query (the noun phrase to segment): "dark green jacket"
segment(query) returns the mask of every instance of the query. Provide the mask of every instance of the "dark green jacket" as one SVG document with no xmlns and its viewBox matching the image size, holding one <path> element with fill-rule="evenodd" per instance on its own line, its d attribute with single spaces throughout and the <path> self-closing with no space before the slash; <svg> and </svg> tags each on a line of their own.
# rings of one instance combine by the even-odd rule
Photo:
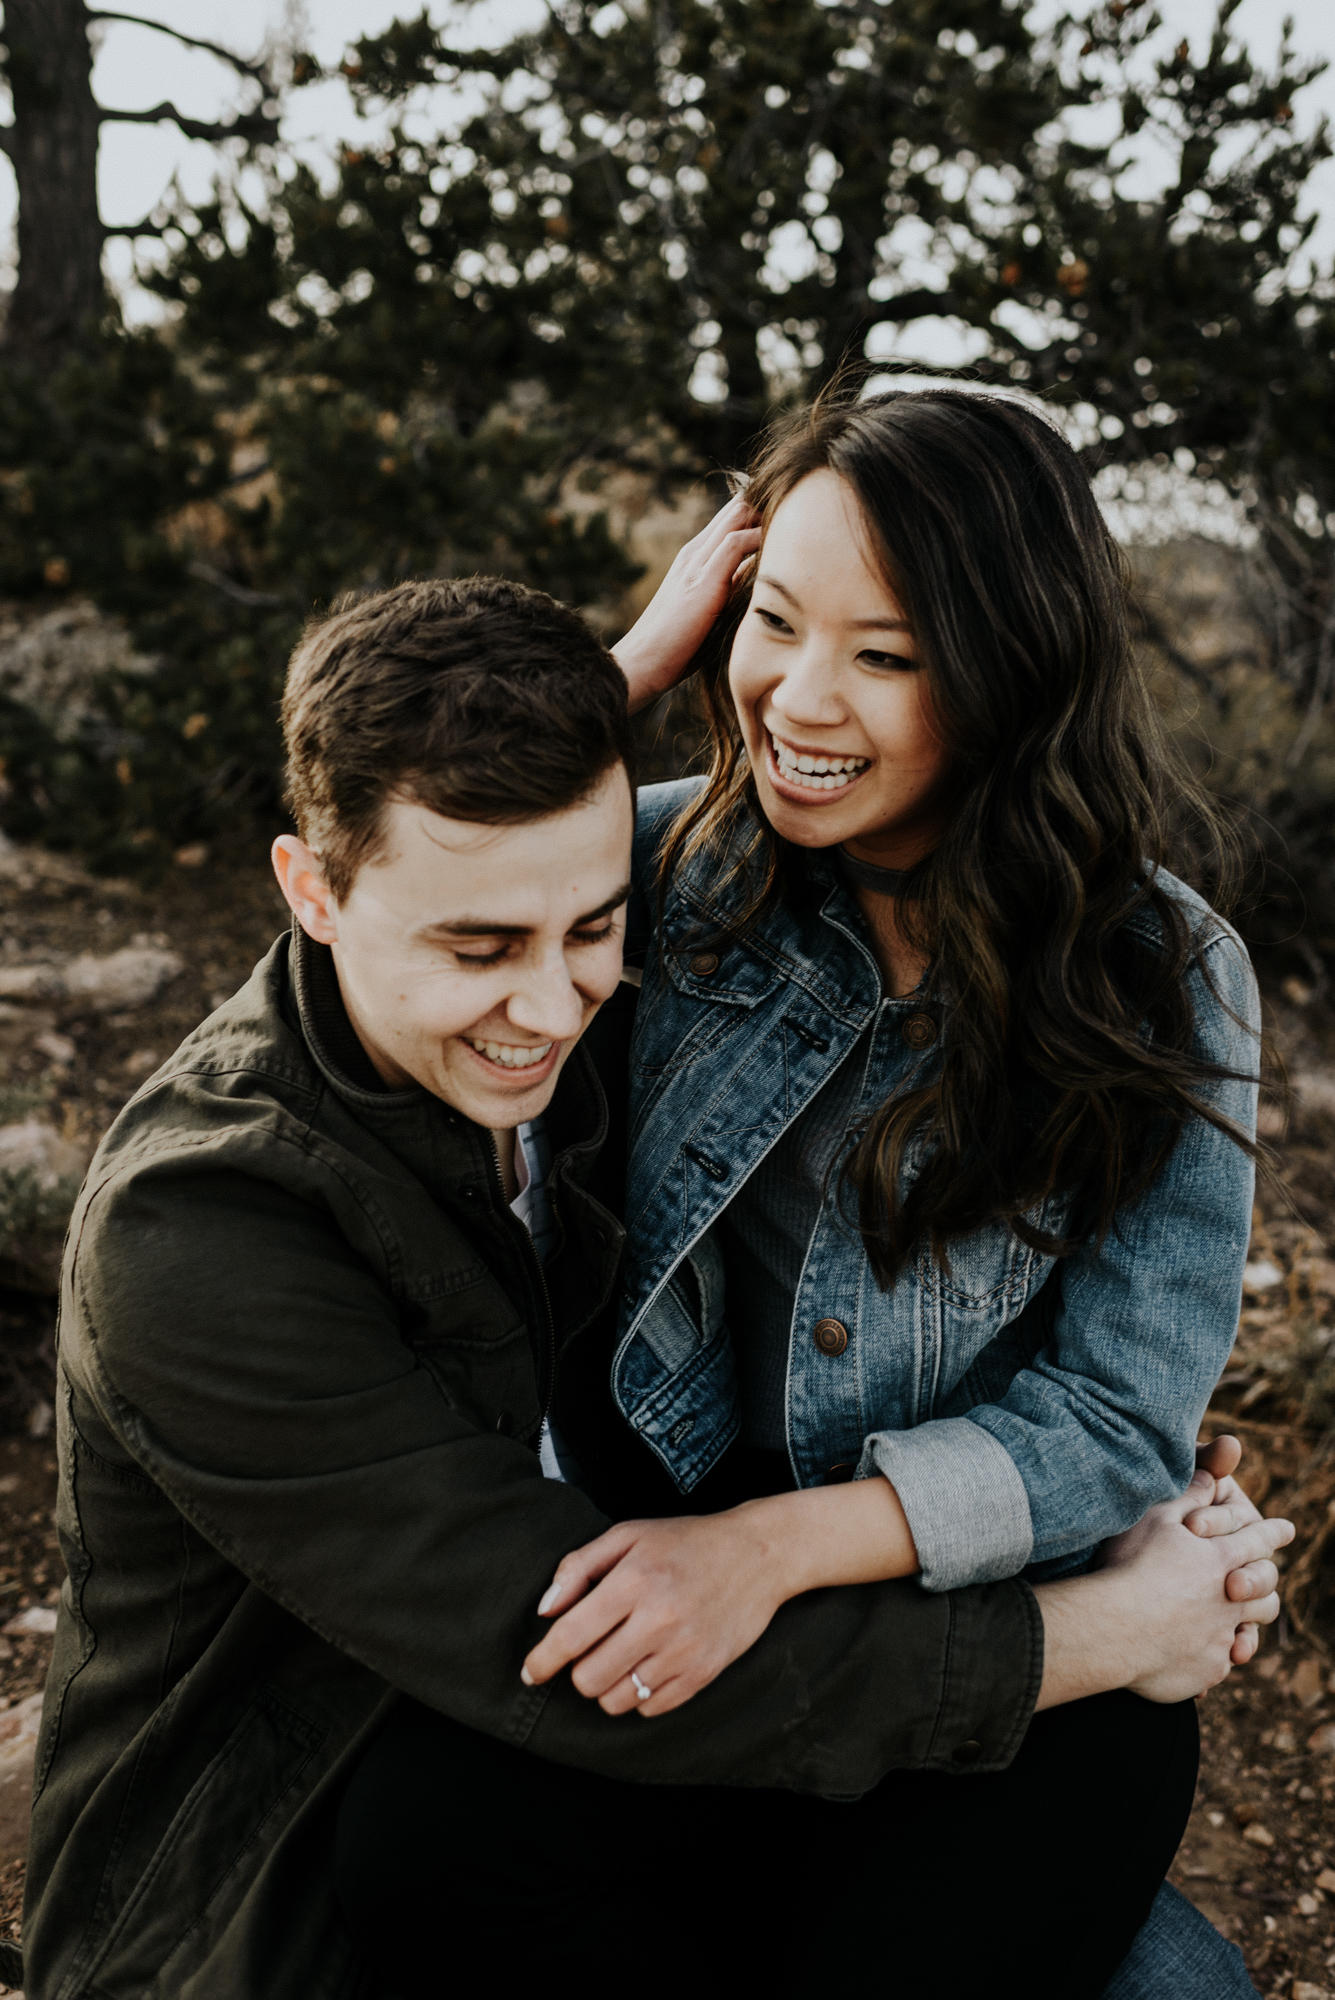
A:
<svg viewBox="0 0 1335 2000">
<path fill-rule="evenodd" d="M 541 1629 L 533 1610 L 560 1557 L 608 1525 L 584 1493 L 542 1478 L 535 1447 L 552 1372 L 597 1338 L 614 1285 L 621 1226 L 596 1192 L 608 1108 L 589 1052 L 575 1051 L 549 1114 L 560 1241 L 544 1275 L 502 1194 L 489 1136 L 425 1092 L 380 1088 L 346 1022 L 327 950 L 284 937 L 239 994 L 201 1026 L 125 1109 L 100 1146 L 73 1218 L 64 1267 L 59 1346 L 59 1531 L 67 1567 L 37 1761 L 23 1961 L 28 2000 L 242 2000 L 362 1996 L 372 1990 L 343 1933 L 331 1898 L 331 1839 L 341 1788 L 398 1690 L 535 1754 L 632 1781 L 741 1783 L 835 1795 L 861 1793 L 894 1766 L 960 1770 L 959 1746 L 977 1771 L 1005 1765 L 1025 1730 L 1041 1670 L 1041 1623 L 1031 1593 L 1018 1582 L 931 1598 L 909 1583 L 820 1592 L 786 1605 L 758 1646 L 671 1717 L 610 1719 L 568 1684 L 528 1691 L 518 1668 Z"/>
</svg>

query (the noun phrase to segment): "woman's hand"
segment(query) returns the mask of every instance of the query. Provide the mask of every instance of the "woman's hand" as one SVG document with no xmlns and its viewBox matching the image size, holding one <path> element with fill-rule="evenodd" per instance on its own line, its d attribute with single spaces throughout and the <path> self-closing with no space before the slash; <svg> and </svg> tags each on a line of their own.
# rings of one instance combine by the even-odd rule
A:
<svg viewBox="0 0 1335 2000">
<path fill-rule="evenodd" d="M 632 629 L 611 649 L 627 678 L 631 713 L 635 713 L 672 687 L 692 660 L 725 607 L 738 569 L 759 547 L 762 534 L 746 501 L 741 495 L 729 502 L 699 534 L 680 550 L 660 587 Z"/>
<path fill-rule="evenodd" d="M 782 1602 L 814 1588 L 912 1575 L 920 1564 L 902 1504 L 888 1479 L 875 1478 L 761 1498 L 716 1515 L 623 1523 L 564 1558 L 538 1608 L 540 1616 L 561 1616 L 523 1664 L 527 1684 L 544 1683 L 571 1662 L 573 1686 L 613 1715 L 635 1710 L 651 1718 L 680 1706 L 758 1640 Z"/>
<path fill-rule="evenodd" d="M 1262 1519 L 1258 1509 L 1233 1477 L 1244 1451 L 1238 1438 L 1225 1434 L 1203 1447 L 1197 1446 L 1196 1457 L 1197 1468 L 1215 1479 L 1213 1502 L 1187 1515 L 1184 1524 L 1191 1532 L 1204 1537 L 1225 1535 Z M 1260 1647 L 1260 1627 L 1255 1621 L 1238 1625 L 1231 1654 L 1232 1664 L 1246 1665 Z M 1244 1572 L 1238 1571 L 1229 1575 L 1226 1585 L 1230 1598 L 1240 1602 L 1243 1598 Z"/>
<path fill-rule="evenodd" d="M 757 1641 L 788 1594 L 780 1555 L 756 1514 L 744 1507 L 720 1515 L 624 1522 L 564 1559 L 538 1609 L 543 1616 L 562 1611 L 553 1628 L 525 1660 L 522 1678 L 529 1684 L 542 1684 L 573 1661 L 572 1683 L 611 1715 L 636 1709 L 646 1717 L 666 1713 L 689 1699 Z M 632 1672 L 650 1695 L 640 1697 Z"/>
</svg>

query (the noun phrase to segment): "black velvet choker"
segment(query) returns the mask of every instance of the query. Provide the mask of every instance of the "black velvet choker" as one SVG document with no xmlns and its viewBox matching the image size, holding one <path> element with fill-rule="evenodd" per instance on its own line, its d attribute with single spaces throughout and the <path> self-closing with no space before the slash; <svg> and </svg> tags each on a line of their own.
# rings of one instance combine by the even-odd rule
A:
<svg viewBox="0 0 1335 2000">
<path fill-rule="evenodd" d="M 835 851 L 836 862 L 845 881 L 891 897 L 903 897 L 912 871 L 891 869 L 862 861 L 851 855 L 840 845 Z"/>
</svg>

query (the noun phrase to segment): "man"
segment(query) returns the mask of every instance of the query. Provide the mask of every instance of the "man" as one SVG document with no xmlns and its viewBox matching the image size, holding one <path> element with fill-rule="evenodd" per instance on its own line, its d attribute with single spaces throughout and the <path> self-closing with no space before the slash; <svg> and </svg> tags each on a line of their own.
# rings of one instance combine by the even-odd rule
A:
<svg viewBox="0 0 1335 2000">
<path fill-rule="evenodd" d="M 294 655 L 284 709 L 298 835 L 277 842 L 274 865 L 297 920 L 239 993 L 193 1034 L 120 1115 L 98 1151 L 70 1227 L 61 1306 L 58 1521 L 67 1568 L 37 1761 L 23 1972 L 28 1999 L 373 1995 L 378 1968 L 356 1951 L 335 1901 L 335 1830 L 350 1783 L 404 1693 L 474 1738 L 603 1779 L 855 1796 L 893 1769 L 999 1771 L 1010 1762 L 1035 1706 L 1122 1685 L 1177 1700 L 1225 1673 L 1236 1622 L 1274 1616 L 1272 1549 L 1288 1534 L 1217 1507 L 1198 1537 L 1180 1523 L 1215 1482 L 1149 1525 L 1124 1565 L 1034 1594 L 1019 1581 L 934 1598 L 902 1582 L 794 1600 L 748 1655 L 678 1713 L 647 1724 L 606 1714 L 569 1680 L 526 1688 L 519 1668 L 541 1629 L 535 1607 L 560 1557 L 608 1525 L 589 1496 L 559 1479 L 549 1405 L 610 1498 L 624 1446 L 569 1387 L 598 1377 L 620 1239 L 607 1101 L 583 1034 L 620 982 L 632 813 L 632 751 L 621 675 L 575 614 L 509 584 L 410 584 L 338 610 Z M 536 1248 L 519 1214 L 546 1155 L 551 1230 Z"/>
</svg>

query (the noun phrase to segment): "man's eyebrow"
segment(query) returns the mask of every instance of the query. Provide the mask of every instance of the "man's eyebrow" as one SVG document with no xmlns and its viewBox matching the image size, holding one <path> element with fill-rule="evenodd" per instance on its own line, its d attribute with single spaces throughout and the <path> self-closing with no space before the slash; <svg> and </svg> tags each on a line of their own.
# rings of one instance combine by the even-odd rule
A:
<svg viewBox="0 0 1335 2000">
<path fill-rule="evenodd" d="M 533 934 L 534 926 L 511 924 L 467 915 L 452 919 L 445 919 L 421 926 L 416 935 L 427 939 L 439 936 L 466 937 L 526 937 Z M 573 930 L 584 928 L 611 914 L 628 900 L 632 885 L 628 882 L 597 908 L 577 916 L 569 927 Z"/>
<path fill-rule="evenodd" d="M 906 620 L 886 617 L 848 621 L 855 630 L 880 630 L 909 632 L 911 628 Z M 797 609 L 802 608 L 799 600 L 790 590 L 776 579 L 763 575 L 756 580 L 778 593 Z"/>
</svg>

